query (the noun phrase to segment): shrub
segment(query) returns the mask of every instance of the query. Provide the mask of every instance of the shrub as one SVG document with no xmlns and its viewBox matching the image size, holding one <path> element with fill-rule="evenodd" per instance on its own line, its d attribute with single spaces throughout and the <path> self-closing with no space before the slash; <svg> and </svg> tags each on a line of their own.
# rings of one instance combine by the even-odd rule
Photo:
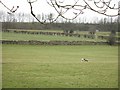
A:
<svg viewBox="0 0 120 90">
<path fill-rule="evenodd" d="M 114 45 L 116 40 L 115 38 L 115 34 L 111 32 L 110 36 L 109 34 L 108 43 L 110 45 Z"/>
</svg>

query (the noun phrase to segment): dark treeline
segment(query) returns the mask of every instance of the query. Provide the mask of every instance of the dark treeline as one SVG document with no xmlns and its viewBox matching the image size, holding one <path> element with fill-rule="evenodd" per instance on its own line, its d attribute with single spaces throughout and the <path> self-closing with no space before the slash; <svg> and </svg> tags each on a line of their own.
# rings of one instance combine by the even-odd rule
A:
<svg viewBox="0 0 120 90">
<path fill-rule="evenodd" d="M 116 31 L 114 32 L 118 31 L 120 32 L 120 30 L 118 28 L 119 25 L 120 27 L 120 23 L 118 23 L 118 17 L 114 18 L 114 19 L 110 17 L 106 18 L 102 18 L 98 20 L 99 19 L 94 19 L 93 22 L 91 22 L 87 23 L 87 21 L 81 18 L 76 18 L 76 19 L 71 21 L 67 20 L 63 20 L 62 18 L 57 20 L 57 21 L 53 23 L 48 23 L 51 22 L 53 20 L 54 16 L 54 14 L 52 13 L 47 14 L 41 13 L 43 14 L 38 14 L 37 16 L 40 20 L 44 22 L 45 20 L 47 21 L 46 24 L 42 24 L 37 22 L 36 21 L 30 14 L 22 13 L 18 13 L 12 14 L 10 15 L 4 12 L 5 11 L 0 11 L 0 22 L 3 22 L 3 29 L 21 29 L 42 30 L 40 29 L 45 30 L 51 30 L 49 29 L 56 30 L 63 30 L 67 32 L 68 32 L 68 31 L 72 33 L 74 31 L 92 31 L 96 30 L 103 31 Z"/>
<path fill-rule="evenodd" d="M 69 22 L 63 23 L 55 23 L 41 24 L 37 22 L 28 22 L 30 23 L 26 22 L 3 22 L 2 27 L 4 29 L 24 29 L 28 30 L 26 29 L 33 30 L 51 30 L 49 29 L 53 30 L 57 30 L 72 31 L 92 31 L 96 30 L 103 31 L 108 31 L 112 32 L 110 31 L 116 31 L 114 32 L 118 31 L 120 32 L 120 29 L 119 31 L 118 26 L 120 25 L 120 23 L 115 22 L 111 23 L 101 23 L 97 24 L 89 23 L 73 23 Z"/>
</svg>

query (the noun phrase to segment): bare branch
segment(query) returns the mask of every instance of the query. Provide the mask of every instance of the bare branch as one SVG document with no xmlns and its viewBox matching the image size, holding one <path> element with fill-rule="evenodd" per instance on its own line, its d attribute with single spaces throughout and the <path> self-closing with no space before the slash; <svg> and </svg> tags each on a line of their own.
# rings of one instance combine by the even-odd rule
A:
<svg viewBox="0 0 120 90">
<path fill-rule="evenodd" d="M 0 3 L 8 10 L 9 10 L 8 14 L 11 14 L 16 12 L 19 7 L 18 5 L 15 9 L 14 5 L 11 9 L 9 8 L 0 0 Z"/>
<path fill-rule="evenodd" d="M 32 0 L 34 1 L 28 0 L 27 0 L 28 4 L 29 2 L 32 3 L 37 2 L 37 0 Z"/>
<path fill-rule="evenodd" d="M 111 8 L 110 4 L 111 6 L 111 1 L 113 0 L 104 1 L 106 0 L 97 0 L 99 1 L 93 0 L 84 0 L 82 1 L 86 4 L 85 5 L 79 4 L 78 3 L 79 0 L 74 0 L 74 2 L 71 6 L 70 4 L 64 5 L 64 2 L 65 0 L 61 2 L 58 0 L 50 0 L 50 2 L 47 1 L 49 5 L 53 7 L 57 12 L 59 15 L 65 19 L 70 20 L 72 20 L 76 18 L 81 14 L 83 14 L 85 9 L 89 9 L 100 14 L 104 14 L 102 15 L 113 17 L 118 16 L 118 14 L 112 15 L 107 14 L 108 9 L 117 10 L 120 8 L 116 8 L 115 5 L 115 3 Z M 64 16 L 64 14 L 71 10 L 72 8 L 74 11 L 78 11 L 77 12 L 73 12 L 73 14 L 76 15 L 72 18 L 71 19 Z M 97 11 L 95 8 L 91 7 L 89 3 L 87 2 L 93 2 L 93 3 L 98 9 Z"/>
<path fill-rule="evenodd" d="M 101 1 L 97 2 L 98 3 L 102 2 L 104 5 L 102 7 L 98 7 L 96 4 L 96 2 L 94 2 L 97 7 L 101 9 L 102 8 L 104 10 L 99 11 L 101 10 L 97 11 L 99 10 L 96 10 L 89 5 L 86 1 L 87 0 L 84 0 L 84 1 L 88 7 L 88 9 L 89 9 L 100 14 L 104 14 L 102 15 L 113 17 L 118 16 L 118 14 L 114 15 L 110 15 L 106 14 L 107 10 L 110 9 L 117 9 L 119 8 L 114 8 L 110 7 L 111 0 L 110 0 L 107 2 L 106 2 L 103 0 L 104 1 L 100 0 Z M 103 7 L 106 6 L 105 8 Z"/>
<path fill-rule="evenodd" d="M 31 14 L 36 20 L 42 24 L 45 24 L 39 20 L 34 13 L 33 10 L 32 3 L 34 3 L 29 1 L 31 0 L 28 0 L 28 2 L 30 6 Z M 38 0 L 36 0 L 36 1 L 37 1 Z"/>
<path fill-rule="evenodd" d="M 46 24 L 47 19 L 42 22 L 42 21 L 38 19 L 36 15 L 34 13 L 32 3 L 36 2 L 37 0 L 31 2 L 31 0 L 27 0 L 30 6 L 31 14 L 36 20 L 42 24 Z M 53 20 L 51 20 L 53 21 L 49 23 L 52 23 L 54 22 L 57 21 L 57 19 L 58 19 L 60 15 L 59 15 Z"/>
</svg>

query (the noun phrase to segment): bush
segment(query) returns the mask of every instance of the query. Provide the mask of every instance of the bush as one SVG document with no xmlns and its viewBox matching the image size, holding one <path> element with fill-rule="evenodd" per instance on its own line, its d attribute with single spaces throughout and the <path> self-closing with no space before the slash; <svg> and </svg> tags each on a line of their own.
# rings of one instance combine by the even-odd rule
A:
<svg viewBox="0 0 120 90">
<path fill-rule="evenodd" d="M 114 45 L 116 40 L 115 39 L 115 34 L 110 34 L 109 38 L 108 39 L 108 44 L 110 45 Z"/>
</svg>

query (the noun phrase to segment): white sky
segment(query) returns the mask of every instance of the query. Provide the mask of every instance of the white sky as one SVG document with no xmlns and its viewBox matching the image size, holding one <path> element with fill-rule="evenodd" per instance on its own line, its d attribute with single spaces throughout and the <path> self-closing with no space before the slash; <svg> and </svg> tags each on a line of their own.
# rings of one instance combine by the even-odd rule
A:
<svg viewBox="0 0 120 90">
<path fill-rule="evenodd" d="M 19 8 L 16 13 L 22 12 L 26 13 L 30 13 L 30 8 L 28 3 L 27 0 L 0 0 L 4 3 L 6 3 L 4 4 L 10 8 L 12 8 L 13 6 L 17 7 L 15 6 L 19 6 Z M 33 4 L 33 8 L 35 13 L 37 14 L 46 13 L 44 14 L 52 13 L 56 13 L 56 10 L 55 12 L 54 8 L 47 4 L 46 0 L 39 0 Z M 89 10 L 85 10 L 84 14 L 79 16 L 79 17 L 86 18 L 86 20 L 90 20 L 90 21 L 94 19 L 95 18 L 99 18 L 97 19 L 104 17 L 105 17 L 105 16 L 94 12 Z M 5 12 L 9 11 L 1 4 L 0 5 L 0 10 L 7 11 Z M 117 6 L 119 0 L 112 0 L 112 3 L 115 3 L 112 5 L 116 4 Z M 67 17 L 71 17 L 72 15 L 69 13 L 68 12 Z M 66 0 L 66 2 L 70 3 L 70 1 L 75 1 L 73 0 Z M 115 11 L 116 12 L 112 11 L 108 12 L 111 13 L 118 13 Z M 98 0 L 97 0 L 95 1 L 100 1 Z"/>
</svg>

